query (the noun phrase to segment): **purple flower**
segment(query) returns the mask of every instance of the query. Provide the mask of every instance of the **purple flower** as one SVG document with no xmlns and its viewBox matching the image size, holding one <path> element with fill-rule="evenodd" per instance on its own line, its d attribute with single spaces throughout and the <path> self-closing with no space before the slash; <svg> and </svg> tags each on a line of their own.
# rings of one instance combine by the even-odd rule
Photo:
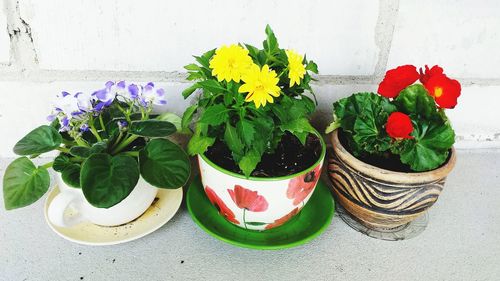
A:
<svg viewBox="0 0 500 281">
<path fill-rule="evenodd" d="M 82 124 L 80 127 L 80 131 L 83 132 L 89 131 L 89 125 L 87 124 Z"/>
<path fill-rule="evenodd" d="M 142 104 L 147 104 L 164 105 L 167 103 L 165 97 L 165 93 L 164 89 L 161 88 L 157 89 L 154 88 L 154 83 L 150 82 L 144 86 L 143 89 L 141 100 Z"/>
<path fill-rule="evenodd" d="M 127 127 L 128 123 L 127 122 L 123 120 L 119 120 L 118 122 L 117 120 L 117 124 L 118 126 L 120 131 Z"/>
<path fill-rule="evenodd" d="M 108 106 L 112 103 L 116 96 L 116 92 L 114 88 L 115 83 L 111 81 L 107 81 L 104 88 L 94 92 L 94 93 L 91 95 L 96 97 L 100 102 L 96 107 L 96 111 L 100 111 L 103 107 Z"/>
<path fill-rule="evenodd" d="M 70 121 L 67 116 L 61 116 L 59 119 L 60 127 L 59 131 L 61 132 L 65 132 L 70 130 Z"/>
</svg>

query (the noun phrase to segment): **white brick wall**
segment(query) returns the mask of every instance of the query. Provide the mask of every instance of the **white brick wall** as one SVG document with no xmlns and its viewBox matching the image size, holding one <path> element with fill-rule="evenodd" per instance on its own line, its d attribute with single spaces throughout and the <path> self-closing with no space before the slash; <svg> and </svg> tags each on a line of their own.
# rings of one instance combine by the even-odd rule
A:
<svg viewBox="0 0 500 281">
<path fill-rule="evenodd" d="M 321 0 L 305 1 L 253 0 L 233 1 L 229 0 L 143 1 L 54 0 L 48 1 L 26 0 L 0 0 L 0 126 L 2 133 L 0 140 L 0 157 L 12 156 L 11 148 L 16 141 L 32 128 L 45 122 L 51 98 L 61 91 L 94 90 L 109 80 L 156 81 L 169 92 L 169 103 L 164 109 L 180 114 L 189 102 L 182 99 L 180 92 L 189 85 L 184 79 L 182 66 L 192 62 L 192 55 L 225 43 L 244 42 L 260 45 L 264 37 L 265 24 L 270 23 L 284 47 L 292 47 L 318 62 L 320 71 L 319 82 L 314 84 L 320 104 L 313 121 L 320 130 L 331 120 L 331 104 L 340 98 L 359 91 L 374 91 L 387 68 L 406 63 L 443 65 L 447 73 L 460 79 L 463 85 L 463 92 L 456 109 L 448 112 L 457 133 L 458 147 L 500 147 L 500 66 L 500 56 L 496 55 L 500 48 L 500 10 L 496 1 L 447 1 L 387 0 L 373 1 Z M 8 30 L 13 34 L 12 29 L 22 30 L 10 38 Z"/>
<path fill-rule="evenodd" d="M 10 43 L 8 34 L 7 29 L 7 20 L 6 13 L 3 2 L 0 2 L 0 67 L 3 63 L 5 65 L 9 63 L 9 59 Z"/>
</svg>

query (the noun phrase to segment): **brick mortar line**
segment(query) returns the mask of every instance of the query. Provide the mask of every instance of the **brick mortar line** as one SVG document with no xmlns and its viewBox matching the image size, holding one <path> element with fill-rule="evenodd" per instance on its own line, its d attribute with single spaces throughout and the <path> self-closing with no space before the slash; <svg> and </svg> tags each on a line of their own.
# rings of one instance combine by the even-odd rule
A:
<svg viewBox="0 0 500 281">
<path fill-rule="evenodd" d="M 393 37 L 394 31 L 396 27 L 396 23 L 399 11 L 399 0 L 381 0 L 379 3 L 379 10 L 377 22 L 375 28 L 375 45 L 379 48 L 379 52 L 377 61 L 374 72 L 374 76 L 383 76 L 386 71 L 391 48 Z"/>
</svg>

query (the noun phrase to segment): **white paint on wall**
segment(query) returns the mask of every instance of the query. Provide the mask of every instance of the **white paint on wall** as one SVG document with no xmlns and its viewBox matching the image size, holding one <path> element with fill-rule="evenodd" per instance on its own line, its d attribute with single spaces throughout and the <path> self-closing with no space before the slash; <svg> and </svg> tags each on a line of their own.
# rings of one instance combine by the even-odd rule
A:
<svg viewBox="0 0 500 281">
<path fill-rule="evenodd" d="M 10 42 L 8 33 L 7 28 L 7 19 L 3 1 L 0 1 L 0 65 L 5 64 L 5 65 L 9 63 L 10 49 Z"/>
<path fill-rule="evenodd" d="M 449 75 L 462 78 L 470 77 L 479 78 L 500 78 L 500 16 L 500 3 L 496 0 L 485 0 L 481 1 L 469 0 L 451 0 L 437 1 L 429 0 L 415 1 L 400 1 L 399 11 L 390 54 L 388 68 L 403 64 L 428 65 L 440 64 Z"/>
<path fill-rule="evenodd" d="M 235 1 L 230 0 L 138 1 L 129 0 L 115 1 L 82 0 L 78 1 L 55 0 L 51 1 L 20 0 L 21 16 L 30 23 L 41 69 L 87 70 L 114 70 L 183 71 L 183 66 L 191 62 L 193 56 L 224 44 L 244 42 L 260 46 L 265 37 L 264 29 L 267 22 L 271 25 L 283 47 L 290 47 L 302 53 L 306 52 L 309 58 L 317 61 L 322 74 L 372 75 L 377 60 L 378 50 L 374 40 L 378 11 L 378 2 L 357 0 L 347 1 L 297 0 L 281 1 L 277 0 Z"/>
</svg>

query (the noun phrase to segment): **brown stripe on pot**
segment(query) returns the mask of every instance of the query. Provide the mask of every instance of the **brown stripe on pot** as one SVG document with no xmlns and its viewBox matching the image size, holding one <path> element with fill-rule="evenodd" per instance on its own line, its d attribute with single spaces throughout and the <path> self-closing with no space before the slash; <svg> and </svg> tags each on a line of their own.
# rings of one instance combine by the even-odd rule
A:
<svg viewBox="0 0 500 281">
<path fill-rule="evenodd" d="M 332 184 L 334 194 L 338 202 L 353 216 L 361 223 L 372 229 L 391 229 L 409 223 L 427 211 L 437 200 L 443 188 L 447 176 L 454 167 L 456 160 L 455 149 L 451 149 L 449 158 L 442 166 L 432 171 L 416 173 L 397 172 L 384 169 L 365 163 L 351 155 L 341 143 L 338 136 L 338 129 L 330 135 L 333 148 L 329 154 L 328 171 L 329 178 Z"/>
</svg>

